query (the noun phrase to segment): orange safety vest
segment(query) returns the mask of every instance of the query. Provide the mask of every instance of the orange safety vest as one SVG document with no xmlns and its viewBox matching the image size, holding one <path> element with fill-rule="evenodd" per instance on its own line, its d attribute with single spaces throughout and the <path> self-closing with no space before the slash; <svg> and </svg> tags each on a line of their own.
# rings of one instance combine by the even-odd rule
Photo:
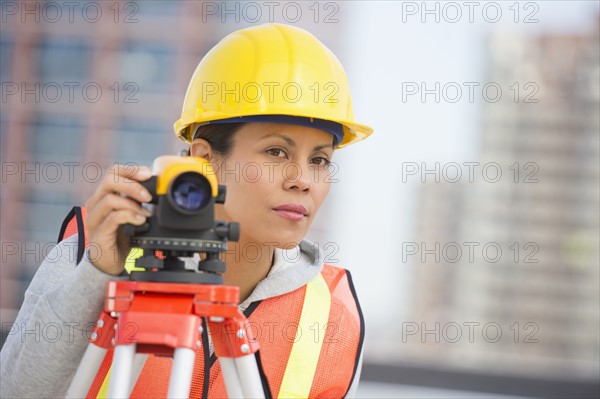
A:
<svg viewBox="0 0 600 399">
<path fill-rule="evenodd" d="M 356 374 L 364 336 L 364 321 L 350 274 L 347 270 L 326 264 L 317 278 L 302 287 L 285 294 L 252 303 L 244 312 L 260 346 L 258 361 L 263 385 L 268 387 L 273 398 L 340 398 L 346 395 Z M 130 397 L 166 397 L 172 362 L 171 358 L 149 355 L 135 386 Z M 87 246 L 84 221 L 86 213 L 84 208 L 74 207 L 63 223 L 58 241 L 75 234 L 79 235 L 78 264 Z M 208 397 L 223 398 L 227 396 L 219 361 L 213 353 L 209 360 L 209 374 Z M 111 364 L 113 351 L 109 350 L 86 397 L 91 398 L 101 397 L 107 386 L 107 377 Z M 196 350 L 195 363 L 190 398 L 202 398 L 205 366 L 205 361 L 202 348 Z M 212 339 L 222 339 L 226 331 L 212 335 Z"/>
</svg>

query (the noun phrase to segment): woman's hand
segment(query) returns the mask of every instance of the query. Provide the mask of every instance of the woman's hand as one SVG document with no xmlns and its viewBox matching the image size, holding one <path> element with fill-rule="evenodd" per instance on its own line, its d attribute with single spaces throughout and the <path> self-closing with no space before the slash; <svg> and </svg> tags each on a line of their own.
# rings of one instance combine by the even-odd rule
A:
<svg viewBox="0 0 600 399">
<path fill-rule="evenodd" d="M 86 226 L 90 244 L 90 257 L 93 264 L 103 272 L 114 275 L 118 275 L 123 271 L 126 258 L 130 250 L 129 238 L 124 235 L 120 226 L 127 223 L 138 225 L 145 223 L 146 219 L 151 214 L 139 204 L 151 200 L 150 193 L 138 182 L 146 180 L 151 177 L 151 170 L 146 167 L 137 167 L 116 164 L 108 170 L 107 174 L 92 196 L 86 201 L 85 205 L 87 212 Z"/>
</svg>

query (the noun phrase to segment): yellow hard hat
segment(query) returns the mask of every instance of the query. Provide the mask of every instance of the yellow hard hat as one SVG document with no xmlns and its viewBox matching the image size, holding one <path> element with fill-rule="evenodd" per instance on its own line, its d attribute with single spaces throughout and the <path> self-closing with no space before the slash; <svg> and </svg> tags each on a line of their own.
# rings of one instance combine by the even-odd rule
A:
<svg viewBox="0 0 600 399">
<path fill-rule="evenodd" d="M 312 34 L 300 28 L 271 23 L 239 30 L 228 35 L 210 50 L 198 65 L 189 84 L 185 98 L 181 117 L 174 125 L 175 135 L 183 141 L 192 142 L 193 127 L 209 123 L 259 121 L 272 116 L 281 120 L 292 117 L 309 121 L 308 126 L 316 119 L 321 124 L 332 124 L 340 127 L 340 137 L 334 141 L 336 149 L 363 140 L 373 132 L 372 128 L 354 121 L 350 91 L 345 71 L 336 56 Z"/>
</svg>

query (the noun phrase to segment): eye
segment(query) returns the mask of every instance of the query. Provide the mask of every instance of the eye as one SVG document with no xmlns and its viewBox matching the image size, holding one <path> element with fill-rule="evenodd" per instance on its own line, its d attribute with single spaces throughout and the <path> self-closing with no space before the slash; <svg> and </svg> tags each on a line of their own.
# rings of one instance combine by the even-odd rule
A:
<svg viewBox="0 0 600 399">
<path fill-rule="evenodd" d="M 279 148 L 269 148 L 271 149 L 267 149 L 265 152 L 276 157 L 283 157 L 287 156 L 286 152 L 283 149 Z"/>
<path fill-rule="evenodd" d="M 328 159 L 324 157 L 316 157 L 312 158 L 312 163 L 318 166 L 323 167 L 329 167 L 331 163 L 332 162 Z"/>
</svg>

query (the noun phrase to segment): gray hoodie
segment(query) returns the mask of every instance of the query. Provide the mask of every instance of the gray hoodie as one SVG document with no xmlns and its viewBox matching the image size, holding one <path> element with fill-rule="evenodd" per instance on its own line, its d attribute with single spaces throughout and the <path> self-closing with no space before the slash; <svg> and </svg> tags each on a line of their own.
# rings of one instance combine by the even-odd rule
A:
<svg viewBox="0 0 600 399">
<path fill-rule="evenodd" d="M 73 235 L 59 243 L 47 256 L 37 271 L 26 292 L 24 302 L 0 354 L 1 370 L 0 397 L 5 398 L 35 397 L 48 398 L 64 397 L 87 346 L 89 335 L 103 306 L 105 282 L 120 278 L 103 273 L 92 264 L 87 250 L 80 263 L 76 265 L 77 236 Z M 324 262 L 323 252 L 317 245 L 304 239 L 299 245 L 300 257 L 297 248 L 289 251 L 276 249 L 273 265 L 267 277 L 260 282 L 248 298 L 238 306 L 244 311 L 250 303 L 290 292 L 305 285 L 320 273 Z M 353 397 L 357 388 L 362 360 L 362 353 L 358 369 L 347 397 Z"/>
</svg>

